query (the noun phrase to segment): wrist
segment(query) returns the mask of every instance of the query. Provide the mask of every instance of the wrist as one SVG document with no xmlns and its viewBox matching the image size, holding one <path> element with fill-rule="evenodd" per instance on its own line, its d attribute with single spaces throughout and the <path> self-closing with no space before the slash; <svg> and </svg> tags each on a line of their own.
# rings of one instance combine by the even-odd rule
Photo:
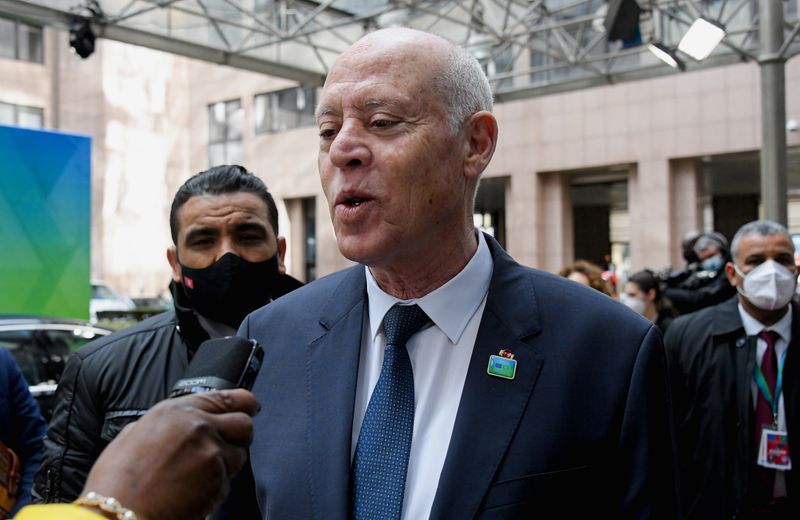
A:
<svg viewBox="0 0 800 520">
<path fill-rule="evenodd" d="M 137 517 L 136 513 L 122 505 L 118 500 L 113 497 L 104 496 L 92 491 L 82 495 L 72 503 L 78 506 L 94 512 L 112 520 L 144 520 L 140 517 Z"/>
</svg>

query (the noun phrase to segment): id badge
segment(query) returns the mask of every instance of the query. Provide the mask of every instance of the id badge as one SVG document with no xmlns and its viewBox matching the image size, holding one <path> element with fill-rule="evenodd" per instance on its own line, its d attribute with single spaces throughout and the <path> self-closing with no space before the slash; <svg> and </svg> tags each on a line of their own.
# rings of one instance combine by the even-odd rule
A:
<svg viewBox="0 0 800 520">
<path fill-rule="evenodd" d="M 789 449 L 788 432 L 765 427 L 762 432 L 758 455 L 757 464 L 763 467 L 780 470 L 791 470 L 791 462 L 789 454 Z"/>
</svg>

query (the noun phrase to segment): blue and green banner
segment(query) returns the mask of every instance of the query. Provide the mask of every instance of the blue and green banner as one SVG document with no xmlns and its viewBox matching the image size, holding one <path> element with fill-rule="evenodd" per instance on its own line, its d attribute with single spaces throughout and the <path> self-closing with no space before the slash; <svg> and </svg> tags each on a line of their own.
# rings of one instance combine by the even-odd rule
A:
<svg viewBox="0 0 800 520">
<path fill-rule="evenodd" d="M 49 315 L 87 319 L 89 314 L 90 286 L 90 187 L 91 139 L 87 136 L 4 126 L 0 125 L 0 313 Z"/>
</svg>

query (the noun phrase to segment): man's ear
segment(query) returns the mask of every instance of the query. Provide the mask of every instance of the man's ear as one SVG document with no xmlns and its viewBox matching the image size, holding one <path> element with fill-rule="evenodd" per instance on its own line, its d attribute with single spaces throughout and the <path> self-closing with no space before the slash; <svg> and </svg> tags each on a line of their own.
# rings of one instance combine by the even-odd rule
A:
<svg viewBox="0 0 800 520">
<path fill-rule="evenodd" d="M 465 161 L 465 175 L 470 179 L 476 180 L 488 165 L 495 151 L 498 135 L 498 127 L 496 119 L 493 114 L 487 111 L 481 111 L 472 115 L 468 120 L 466 129 L 467 135 L 467 145 Z"/>
<path fill-rule="evenodd" d="M 173 281 L 177 283 L 181 283 L 182 276 L 181 269 L 178 259 L 176 247 L 173 245 L 168 248 L 166 252 L 168 261 L 170 265 L 172 272 L 172 277 Z"/>
<path fill-rule="evenodd" d="M 281 275 L 286 274 L 286 267 L 284 261 L 286 250 L 286 241 L 284 237 L 281 236 L 277 237 L 278 255 L 278 270 Z"/>
<path fill-rule="evenodd" d="M 726 275 L 728 279 L 730 284 L 736 288 L 739 283 L 740 278 L 736 272 L 733 262 L 727 262 L 724 267 Z"/>
</svg>

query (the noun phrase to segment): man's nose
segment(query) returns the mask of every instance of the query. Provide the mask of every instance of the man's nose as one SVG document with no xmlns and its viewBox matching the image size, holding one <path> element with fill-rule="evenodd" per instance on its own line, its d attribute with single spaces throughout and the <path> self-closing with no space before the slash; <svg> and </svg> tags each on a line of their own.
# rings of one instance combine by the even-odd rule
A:
<svg viewBox="0 0 800 520">
<path fill-rule="evenodd" d="M 361 123 L 354 120 L 345 120 L 342 126 L 337 133 L 329 149 L 329 157 L 332 163 L 338 168 L 343 170 L 355 168 L 369 164 L 371 160 L 371 152 L 366 143 L 366 131 Z"/>
<path fill-rule="evenodd" d="M 232 237 L 225 236 L 220 239 L 219 246 L 216 256 L 215 261 L 220 259 L 223 256 L 228 253 L 232 253 L 238 256 L 241 256 L 238 251 L 236 242 L 234 241 Z"/>
</svg>

